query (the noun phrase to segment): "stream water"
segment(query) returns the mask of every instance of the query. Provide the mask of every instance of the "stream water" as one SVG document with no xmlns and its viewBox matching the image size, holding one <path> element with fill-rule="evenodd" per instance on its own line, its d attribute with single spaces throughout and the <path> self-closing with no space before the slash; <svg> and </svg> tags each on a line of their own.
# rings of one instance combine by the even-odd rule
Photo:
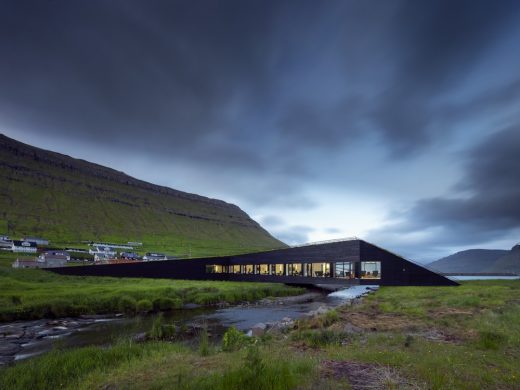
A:
<svg viewBox="0 0 520 390">
<path fill-rule="evenodd" d="M 251 329 L 255 324 L 281 321 L 285 318 L 296 319 L 300 318 L 306 314 L 323 306 L 331 308 L 336 307 L 367 292 L 367 286 L 356 286 L 328 294 L 324 292 L 310 294 L 312 299 L 298 302 L 298 298 L 279 298 L 270 303 L 233 306 L 222 308 L 200 308 L 176 310 L 163 314 L 165 323 L 173 323 L 177 325 L 200 326 L 204 323 L 213 339 L 219 339 L 228 327 L 233 326 L 243 331 Z M 79 324 L 68 330 L 69 325 L 80 320 L 66 319 L 60 324 L 63 329 L 55 335 L 52 330 L 60 327 L 51 327 L 51 333 L 45 333 L 49 326 L 49 320 L 43 320 L 28 322 L 17 322 L 0 326 L 5 329 L 12 327 L 19 329 L 25 326 L 24 333 L 31 332 L 41 335 L 23 343 L 19 341 L 17 345 L 17 350 L 4 357 L 3 363 L 22 360 L 47 352 L 55 348 L 74 348 L 91 345 L 108 345 L 118 340 L 141 334 L 150 330 L 157 315 L 146 316 L 92 319 L 84 324 Z M 4 336 L 0 341 L 0 351 L 8 345 L 14 346 L 17 341 Z"/>
</svg>

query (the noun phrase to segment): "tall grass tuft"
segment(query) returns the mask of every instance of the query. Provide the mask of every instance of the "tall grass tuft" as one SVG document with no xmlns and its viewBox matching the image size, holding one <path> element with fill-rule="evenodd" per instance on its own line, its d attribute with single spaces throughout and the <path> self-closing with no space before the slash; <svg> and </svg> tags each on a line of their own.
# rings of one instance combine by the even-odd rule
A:
<svg viewBox="0 0 520 390">
<path fill-rule="evenodd" d="M 209 336 L 207 328 L 207 323 L 204 323 L 199 335 L 199 354 L 202 356 L 207 356 L 211 354 L 213 352 L 209 341 Z"/>
</svg>

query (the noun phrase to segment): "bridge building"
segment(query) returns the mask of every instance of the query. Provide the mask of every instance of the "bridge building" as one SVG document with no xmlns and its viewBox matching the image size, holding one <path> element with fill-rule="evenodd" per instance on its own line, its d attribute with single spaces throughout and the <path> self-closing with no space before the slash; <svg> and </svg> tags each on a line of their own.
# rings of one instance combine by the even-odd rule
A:
<svg viewBox="0 0 520 390">
<path fill-rule="evenodd" d="M 360 239 L 346 239 L 348 240 L 319 243 L 260 252 L 235 255 L 192 259 L 184 259 L 77 267 L 54 268 L 49 271 L 65 275 L 165 278 L 177 279 L 270 282 L 293 284 L 375 285 L 390 286 L 437 286 L 458 285 L 458 283 L 422 266 Z"/>
</svg>

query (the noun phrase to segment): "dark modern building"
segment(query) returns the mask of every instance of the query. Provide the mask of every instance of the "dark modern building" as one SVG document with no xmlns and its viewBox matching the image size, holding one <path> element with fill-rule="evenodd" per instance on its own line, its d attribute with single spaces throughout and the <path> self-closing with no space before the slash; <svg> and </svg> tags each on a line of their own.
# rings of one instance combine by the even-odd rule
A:
<svg viewBox="0 0 520 390">
<path fill-rule="evenodd" d="M 66 275 L 166 278 L 178 279 L 271 282 L 294 284 L 376 285 L 397 286 L 409 285 L 424 286 L 438 286 L 457 285 L 459 284 L 420 265 L 416 264 L 379 247 L 359 239 L 319 243 L 255 253 L 228 256 L 178 260 L 172 260 L 78 267 L 55 268 L 50 271 Z"/>
</svg>

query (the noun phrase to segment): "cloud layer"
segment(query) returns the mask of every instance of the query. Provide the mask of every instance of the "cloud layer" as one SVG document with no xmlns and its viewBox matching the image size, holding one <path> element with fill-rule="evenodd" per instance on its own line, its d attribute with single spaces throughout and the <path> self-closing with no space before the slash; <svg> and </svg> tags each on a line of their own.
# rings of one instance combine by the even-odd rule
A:
<svg viewBox="0 0 520 390">
<path fill-rule="evenodd" d="M 403 248 L 424 245 L 447 248 L 492 241 L 519 228 L 518 190 L 513 179 L 518 176 L 520 117 L 520 3 L 516 1 L 338 1 L 196 1 L 22 1 L 8 0 L 0 5 L 0 125 L 1 132 L 28 141 L 39 138 L 46 145 L 121 168 L 121 162 L 97 148 L 129 153 L 145 162 L 128 172 L 150 180 L 157 178 L 151 166 L 177 174 L 172 178 L 162 178 L 162 183 L 234 200 L 258 216 L 282 215 L 284 221 L 266 218 L 266 226 L 276 230 L 280 238 L 293 242 L 356 231 L 355 226 L 367 225 L 346 208 L 359 209 L 365 200 L 385 206 L 387 213 L 380 216 L 394 228 L 390 236 L 375 226 L 360 231 L 390 244 L 400 242 Z M 336 204 L 349 229 L 331 223 L 335 216 L 323 215 L 323 199 L 332 193 L 349 199 L 351 204 Z"/>
</svg>

